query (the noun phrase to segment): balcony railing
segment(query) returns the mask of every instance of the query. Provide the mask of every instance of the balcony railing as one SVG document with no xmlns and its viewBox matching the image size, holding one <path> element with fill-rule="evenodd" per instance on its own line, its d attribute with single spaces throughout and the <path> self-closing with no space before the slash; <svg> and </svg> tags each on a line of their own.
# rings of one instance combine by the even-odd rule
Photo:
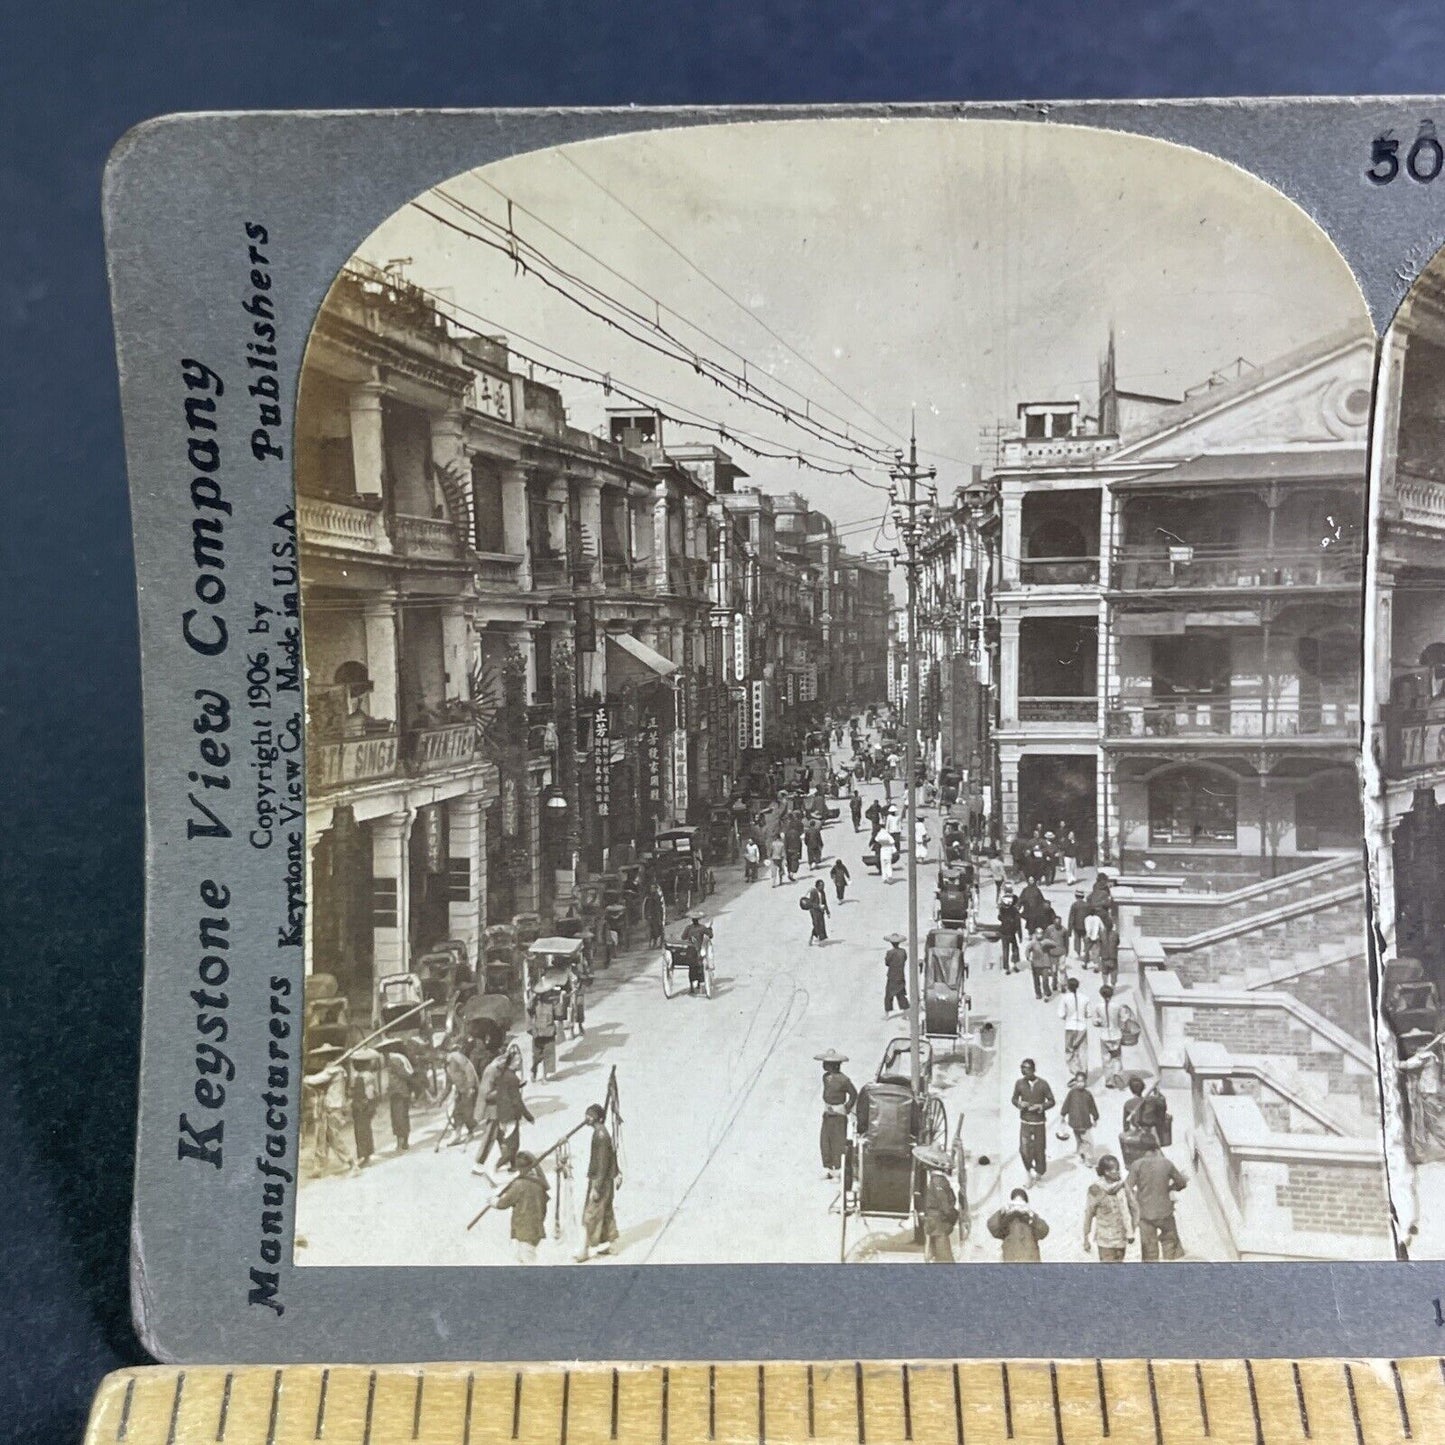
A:
<svg viewBox="0 0 1445 1445">
<path fill-rule="evenodd" d="M 1229 738 L 1233 739 L 1356 738 L 1359 732 L 1360 712 L 1357 696 L 1344 694 L 1303 702 L 1294 699 L 1265 703 L 1261 698 L 1195 695 L 1117 697 L 1110 700 L 1106 715 L 1106 736 L 1113 739 Z"/>
<path fill-rule="evenodd" d="M 323 737 L 312 741 L 307 750 L 308 787 L 315 792 L 392 776 L 397 766 L 397 734 L 392 730 L 352 739 L 328 740 Z"/>
<path fill-rule="evenodd" d="M 1024 586 L 1097 585 L 1099 578 L 1099 560 L 1095 557 L 1050 558 L 1028 558 L 1020 560 L 1020 584 Z"/>
<path fill-rule="evenodd" d="M 1074 722 L 1094 724 L 1097 718 L 1097 699 L 1092 696 L 1034 696 L 1018 698 L 1018 716 L 1020 722 L 1034 722 L 1053 723 Z"/>
<path fill-rule="evenodd" d="M 522 556 L 506 554 L 479 554 L 477 561 L 478 580 L 483 586 L 500 587 L 511 589 L 516 588 L 518 572 L 522 561 Z"/>
<path fill-rule="evenodd" d="M 465 764 L 475 757 L 478 744 L 476 728 L 469 722 L 442 726 L 417 729 L 410 732 L 407 739 L 408 760 L 416 771 L 425 772 L 439 770 Z"/>
<path fill-rule="evenodd" d="M 566 585 L 567 573 L 567 564 L 565 558 L 552 556 L 533 556 L 531 567 L 534 588 L 541 590 L 562 588 Z"/>
<path fill-rule="evenodd" d="M 1362 551 L 1357 545 L 1326 549 L 1317 547 L 1268 550 L 1260 547 L 1206 546 L 1180 546 L 1171 549 L 1153 546 L 1116 548 L 1113 559 L 1112 585 L 1119 591 L 1153 591 L 1175 589 L 1250 589 L 1363 585 Z"/>
<path fill-rule="evenodd" d="M 391 553 L 391 542 L 383 523 L 379 501 L 373 506 L 354 504 L 314 498 L 300 497 L 297 506 L 298 519 L 303 544 L 328 546 L 375 554 Z"/>
<path fill-rule="evenodd" d="M 397 514 L 392 524 L 397 550 L 406 556 L 424 560 L 454 560 L 461 556 L 461 539 L 458 527 L 449 520 Z"/>
</svg>

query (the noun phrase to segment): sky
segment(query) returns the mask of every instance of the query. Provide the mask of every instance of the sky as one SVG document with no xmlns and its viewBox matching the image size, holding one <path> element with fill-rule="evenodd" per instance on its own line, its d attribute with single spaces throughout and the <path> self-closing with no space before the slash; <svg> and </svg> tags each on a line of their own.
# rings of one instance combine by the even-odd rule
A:
<svg viewBox="0 0 1445 1445">
<path fill-rule="evenodd" d="M 1093 410 L 1099 357 L 1114 326 L 1121 386 L 1174 397 L 1242 357 L 1256 365 L 1347 326 L 1370 332 L 1365 306 L 1344 260 L 1302 211 L 1262 182 L 1226 163 L 1164 142 L 1089 129 L 1000 120 L 808 120 L 673 129 L 535 152 L 457 177 L 395 214 L 357 252 L 379 266 L 401 258 L 405 277 L 452 302 L 467 325 L 513 338 L 516 351 L 651 394 L 729 430 L 886 483 L 887 454 L 904 443 L 915 408 L 921 461 L 938 467 L 941 492 L 967 481 L 971 463 L 994 461 L 986 430 L 1012 418 L 1018 401 L 1080 398 Z M 754 486 L 800 493 L 844 527 L 855 551 L 877 545 L 886 496 L 851 477 L 824 476 L 784 461 L 752 459 L 733 448 Z M 689 358 L 669 358 L 597 319 L 557 291 L 557 286 L 608 312 L 598 291 L 636 313 L 618 318 L 644 340 L 675 350 L 666 333 L 831 434 L 824 439 L 700 376 Z M 572 425 L 601 431 L 607 407 L 627 400 L 536 367 L 535 376 L 562 391 Z M 516 237 L 567 273 L 517 266 L 507 252 L 508 220 Z M 667 443 L 723 442 L 691 428 L 667 427 Z M 852 444 L 886 455 L 861 458 Z"/>
</svg>

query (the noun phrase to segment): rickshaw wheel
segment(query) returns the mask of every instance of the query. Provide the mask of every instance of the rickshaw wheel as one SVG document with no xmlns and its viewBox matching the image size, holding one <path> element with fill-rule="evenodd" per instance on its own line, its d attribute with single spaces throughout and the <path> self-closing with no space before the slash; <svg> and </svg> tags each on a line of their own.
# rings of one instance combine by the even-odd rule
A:
<svg viewBox="0 0 1445 1445">
<path fill-rule="evenodd" d="M 670 951 L 664 946 L 661 955 L 662 983 L 665 997 L 669 999 L 673 996 L 672 964 Z"/>
<path fill-rule="evenodd" d="M 941 1098 L 934 1094 L 930 1094 L 925 1101 L 917 1143 L 931 1146 L 946 1151 L 948 1147 L 948 1127 L 946 1109 Z"/>
<path fill-rule="evenodd" d="M 925 1242 L 925 1233 L 922 1200 L 925 1174 L 921 1165 L 915 1160 L 913 1164 L 913 1172 L 910 1195 L 910 1216 L 913 1244 L 921 1244 Z"/>
</svg>

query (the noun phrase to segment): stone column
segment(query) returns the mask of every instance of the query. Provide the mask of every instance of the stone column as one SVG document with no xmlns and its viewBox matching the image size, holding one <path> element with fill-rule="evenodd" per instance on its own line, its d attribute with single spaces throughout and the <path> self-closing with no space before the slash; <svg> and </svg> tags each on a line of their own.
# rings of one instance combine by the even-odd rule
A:
<svg viewBox="0 0 1445 1445">
<path fill-rule="evenodd" d="M 371 821 L 372 865 L 373 981 L 390 974 L 407 971 L 409 960 L 409 918 L 410 914 L 408 844 L 414 814 L 407 810 L 382 816 Z"/>
<path fill-rule="evenodd" d="M 520 591 L 530 591 L 532 587 L 526 473 L 521 466 L 511 466 L 504 471 L 501 483 L 503 521 L 504 549 L 507 554 L 521 559 L 517 574 L 517 584 Z"/>
<path fill-rule="evenodd" d="M 653 566 L 655 590 L 660 594 L 669 592 L 671 583 L 669 560 L 668 497 L 665 483 L 659 483 L 655 492 L 652 511 L 653 535 Z"/>
<path fill-rule="evenodd" d="M 382 415 L 382 397 L 386 387 L 375 381 L 368 381 L 355 387 L 348 398 L 355 490 L 359 495 L 380 498 L 383 494 L 384 451 Z"/>
<path fill-rule="evenodd" d="M 1003 492 L 1001 526 L 1001 576 L 1004 587 L 1017 587 L 1020 583 L 1020 559 L 1022 555 L 1022 494 L 1011 484 L 1006 484 Z"/>
<path fill-rule="evenodd" d="M 550 481 L 546 487 L 548 544 L 553 554 L 568 562 L 568 505 L 569 489 L 567 480 L 563 478 Z"/>
<path fill-rule="evenodd" d="M 397 596 L 393 593 L 387 592 L 367 600 L 363 606 L 368 672 L 374 687 L 367 700 L 367 712 L 376 720 L 396 722 L 399 717 L 398 661 L 397 644 Z"/>
<path fill-rule="evenodd" d="M 448 907 L 449 936 L 463 940 L 467 945 L 469 958 L 475 967 L 480 965 L 481 940 L 486 914 L 486 796 L 479 792 L 471 792 L 448 801 L 450 879 L 450 893 Z"/>
<path fill-rule="evenodd" d="M 541 818 L 540 785 L 529 773 L 519 790 L 518 804 L 521 817 L 522 830 L 525 838 L 527 863 L 525 876 L 521 879 L 517 893 L 520 912 L 536 912 L 540 910 L 541 842 Z"/>
<path fill-rule="evenodd" d="M 595 588 L 602 585 L 603 508 L 601 483 L 590 480 L 579 481 L 581 504 L 581 521 L 584 532 L 583 544 L 590 538 L 591 550 L 583 554 L 588 570 L 588 585 Z"/>
<path fill-rule="evenodd" d="M 1019 670 L 1019 636 L 1021 619 L 1017 617 L 1001 617 L 1000 622 L 1000 725 L 1005 728 L 1014 727 L 1018 725 Z"/>
<path fill-rule="evenodd" d="M 465 418 L 460 409 L 432 415 L 430 421 L 432 462 L 437 474 L 438 487 L 445 499 L 447 512 L 463 534 L 464 546 L 474 546 L 472 479 L 469 458 L 464 445 Z"/>
</svg>

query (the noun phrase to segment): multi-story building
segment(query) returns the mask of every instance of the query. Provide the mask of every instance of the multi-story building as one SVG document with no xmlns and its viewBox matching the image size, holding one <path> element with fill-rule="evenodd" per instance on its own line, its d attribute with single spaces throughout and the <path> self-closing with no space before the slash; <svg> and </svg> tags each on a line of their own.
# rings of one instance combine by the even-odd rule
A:
<svg viewBox="0 0 1445 1445">
<path fill-rule="evenodd" d="M 1115 382 L 1112 347 L 1101 371 L 1099 414 L 1087 418 L 1077 402 L 1024 404 L 1018 435 L 1002 442 L 1001 509 L 999 749 L 1004 829 L 1065 826 L 1129 871 L 1145 862 L 1219 885 L 1293 868 L 1357 844 L 1361 818 L 1353 766 L 1358 733 L 1358 613 L 1362 579 L 1361 532 L 1371 356 L 1368 339 L 1353 333 L 1321 342 L 1178 401 L 1123 392 Z"/>
</svg>

